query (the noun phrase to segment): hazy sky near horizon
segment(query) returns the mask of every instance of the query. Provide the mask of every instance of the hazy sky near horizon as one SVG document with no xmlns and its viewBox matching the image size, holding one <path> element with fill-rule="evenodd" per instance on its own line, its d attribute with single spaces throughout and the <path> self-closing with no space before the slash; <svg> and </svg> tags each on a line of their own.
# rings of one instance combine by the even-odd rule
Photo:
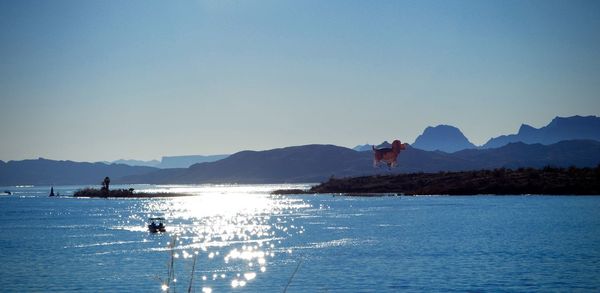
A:
<svg viewBox="0 0 600 293">
<path fill-rule="evenodd" d="M 459 127 L 474 144 L 483 144 L 491 137 L 516 132 L 522 122 L 540 128 L 556 116 L 600 115 L 600 1 L 484 1 L 265 1 L 10 1 L 0 0 L 0 161 L 40 157 L 84 161 L 114 160 L 119 158 L 156 159 L 164 155 L 231 153 L 247 149 L 259 150 L 312 143 L 325 143 L 351 147 L 395 138 L 412 143 L 425 127 L 443 124 Z"/>
</svg>

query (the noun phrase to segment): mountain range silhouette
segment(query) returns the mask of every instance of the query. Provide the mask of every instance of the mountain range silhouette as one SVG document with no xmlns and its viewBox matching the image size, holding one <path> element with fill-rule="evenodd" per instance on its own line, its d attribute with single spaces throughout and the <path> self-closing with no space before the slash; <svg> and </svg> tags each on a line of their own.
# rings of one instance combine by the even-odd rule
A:
<svg viewBox="0 0 600 293">
<path fill-rule="evenodd" d="M 526 124 L 522 124 L 517 133 L 513 134 L 503 135 L 489 139 L 483 146 L 477 146 L 470 142 L 460 130 L 456 127 L 448 125 L 440 125 L 433 127 L 428 127 L 419 135 L 411 146 L 419 149 L 433 151 L 440 151 L 450 153 L 466 149 L 483 148 L 498 148 L 514 142 L 522 142 L 530 144 L 538 143 L 547 145 L 566 140 L 595 140 L 600 141 L 600 117 L 594 116 L 573 116 L 569 117 L 556 117 L 546 126 L 539 128 L 535 128 Z M 371 151 L 371 144 L 357 145 L 353 150 L 362 151 Z"/>
<path fill-rule="evenodd" d="M 57 161 L 44 159 L 0 162 L 0 185 L 98 184 L 106 176 L 111 177 L 113 183 L 152 183 L 156 184 L 181 183 L 269 183 L 292 182 L 320 182 L 333 176 L 343 177 L 378 174 L 477 170 L 481 169 L 529 167 L 540 168 L 545 166 L 566 167 L 596 167 L 600 162 L 600 129 L 599 118 L 592 116 L 584 117 L 576 116 L 567 118 L 556 118 L 547 126 L 537 129 L 524 125 L 517 134 L 497 137 L 492 139 L 482 147 L 474 148 L 459 130 L 451 126 L 431 127 L 410 146 L 398 156 L 399 167 L 391 170 L 372 168 L 372 152 L 355 150 L 333 145 L 304 145 L 261 151 L 241 151 L 220 160 L 195 164 L 187 168 L 162 169 L 116 164 Z M 436 146 L 436 140 L 453 140 Z M 436 150 L 430 151 L 417 148 L 417 146 Z M 460 145 L 467 149 L 455 151 Z M 513 142 L 519 138 L 526 141 Z M 573 137 L 587 139 L 569 139 Z"/>
</svg>

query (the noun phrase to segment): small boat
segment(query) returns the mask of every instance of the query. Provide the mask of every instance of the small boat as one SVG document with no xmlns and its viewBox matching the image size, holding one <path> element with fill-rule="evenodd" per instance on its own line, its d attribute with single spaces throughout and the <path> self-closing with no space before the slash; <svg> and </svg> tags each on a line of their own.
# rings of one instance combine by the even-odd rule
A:
<svg viewBox="0 0 600 293">
<path fill-rule="evenodd" d="M 5 190 L 4 193 L 8 195 L 12 195 L 11 191 L 7 190 Z"/>
<path fill-rule="evenodd" d="M 165 232 L 166 232 L 166 229 L 164 224 L 162 223 L 166 220 L 165 219 L 161 217 L 157 217 L 155 218 L 149 218 L 150 225 L 149 223 L 148 225 L 148 229 L 150 233 Z M 158 221 L 158 225 L 157 223 Z"/>
</svg>

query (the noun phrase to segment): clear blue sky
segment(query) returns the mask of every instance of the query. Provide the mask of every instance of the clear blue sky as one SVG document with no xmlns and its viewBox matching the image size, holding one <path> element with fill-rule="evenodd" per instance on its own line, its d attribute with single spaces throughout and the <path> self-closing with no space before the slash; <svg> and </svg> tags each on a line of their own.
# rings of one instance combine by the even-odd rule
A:
<svg viewBox="0 0 600 293">
<path fill-rule="evenodd" d="M 166 155 L 231 153 L 246 149 L 260 150 L 293 145 L 325 143 L 347 146 L 397 139 L 411 143 L 428 125 L 447 124 L 458 126 L 473 143 L 482 144 L 491 137 L 516 132 L 522 122 L 539 128 L 556 116 L 600 115 L 600 1 L 482 1 L 220 1 L 16 1 L 0 1 L 0 159 L 7 160 L 43 157 L 84 161 L 112 160 L 121 158 L 152 159 Z"/>
</svg>

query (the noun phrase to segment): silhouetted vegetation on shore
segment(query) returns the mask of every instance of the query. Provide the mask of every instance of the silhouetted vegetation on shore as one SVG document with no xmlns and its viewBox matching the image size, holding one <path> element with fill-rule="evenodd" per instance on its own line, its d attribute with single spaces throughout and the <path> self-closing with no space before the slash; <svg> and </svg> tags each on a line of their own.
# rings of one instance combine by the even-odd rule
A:
<svg viewBox="0 0 600 293">
<path fill-rule="evenodd" d="M 88 197 L 111 198 L 139 198 L 162 197 L 168 197 L 185 196 L 188 194 L 175 193 L 171 193 L 157 192 L 153 193 L 145 192 L 136 192 L 132 189 L 116 189 L 107 191 L 102 189 L 89 188 L 86 188 L 78 190 L 74 193 L 74 197 Z"/>
<path fill-rule="evenodd" d="M 456 172 L 418 173 L 376 176 L 369 176 L 337 179 L 333 178 L 312 188 L 305 193 L 342 193 L 350 195 L 364 195 L 380 193 L 395 193 L 409 195 L 469 195 L 484 194 L 507 195 L 532 194 L 561 195 L 600 195 L 600 165 L 595 168 L 562 168 L 546 167 L 542 169 L 520 168 L 515 170 L 500 168 L 502 169 Z"/>
</svg>

